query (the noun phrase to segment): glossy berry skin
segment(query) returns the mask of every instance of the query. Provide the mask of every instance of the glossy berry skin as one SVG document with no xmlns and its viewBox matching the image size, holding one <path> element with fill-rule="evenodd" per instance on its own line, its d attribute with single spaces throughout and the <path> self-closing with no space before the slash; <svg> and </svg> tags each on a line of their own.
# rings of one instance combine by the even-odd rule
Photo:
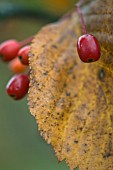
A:
<svg viewBox="0 0 113 170">
<path fill-rule="evenodd" d="M 6 87 L 6 90 L 9 96 L 11 96 L 14 100 L 18 100 L 23 98 L 27 93 L 29 88 L 29 76 L 26 74 L 20 74 L 13 76 L 8 83 Z"/>
<path fill-rule="evenodd" d="M 19 58 L 22 63 L 22 64 L 27 65 L 29 65 L 28 56 L 29 58 L 28 54 L 30 49 L 30 46 L 25 46 L 19 50 L 18 54 Z"/>
<path fill-rule="evenodd" d="M 6 62 L 11 60 L 16 57 L 18 52 L 21 47 L 20 43 L 18 41 L 11 39 L 13 40 L 8 40 L 4 42 L 1 44 L 0 45 L 0 56 L 2 56 L 4 61 Z"/>
<path fill-rule="evenodd" d="M 100 57 L 101 52 L 99 43 L 96 37 L 90 34 L 85 34 L 81 36 L 78 40 L 77 44 L 77 48 L 78 54 L 80 58 L 83 62 L 89 63 L 92 62 L 97 61 Z"/>
</svg>

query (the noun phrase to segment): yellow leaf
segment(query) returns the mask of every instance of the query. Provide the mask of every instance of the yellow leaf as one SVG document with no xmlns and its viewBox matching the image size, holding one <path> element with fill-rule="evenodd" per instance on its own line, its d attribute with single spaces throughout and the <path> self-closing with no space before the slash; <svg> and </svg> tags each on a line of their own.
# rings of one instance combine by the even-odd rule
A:
<svg viewBox="0 0 113 170">
<path fill-rule="evenodd" d="M 35 117 L 38 124 L 38 128 L 41 134 L 48 143 L 51 143 L 55 151 L 59 161 L 65 159 L 71 170 L 77 167 L 81 170 L 113 170 L 113 16 L 113 0 L 96 0 L 86 4 L 83 9 L 87 30 L 98 38 L 101 45 L 101 59 L 97 62 L 89 64 L 81 62 L 77 54 L 76 45 L 78 37 L 82 34 L 80 21 L 77 13 L 75 12 L 65 17 L 57 23 L 49 25 L 42 29 L 35 38 L 31 46 L 30 67 L 31 71 L 30 78 L 29 103 L 31 112 Z M 88 2 L 90 1 L 84 0 Z"/>
</svg>

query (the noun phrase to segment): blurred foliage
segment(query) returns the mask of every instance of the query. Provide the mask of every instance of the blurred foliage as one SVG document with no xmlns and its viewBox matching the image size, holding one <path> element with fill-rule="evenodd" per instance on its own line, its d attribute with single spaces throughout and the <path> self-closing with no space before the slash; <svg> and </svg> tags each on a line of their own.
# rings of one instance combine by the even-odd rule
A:
<svg viewBox="0 0 113 170">
<path fill-rule="evenodd" d="M 9 1 L 5 0 L 0 0 L 0 4 L 3 5 L 5 2 L 5 4 L 7 3 L 9 5 L 14 4 L 20 7 L 20 5 L 23 9 L 23 6 L 26 10 L 26 8 L 31 10 L 32 8 L 35 12 L 36 9 L 36 11 L 38 10 L 47 11 L 53 14 L 60 15 L 62 14 L 71 8 L 73 8 L 73 4 L 78 0 L 56 0 L 58 1 L 52 0 L 27 0 L 29 1 L 23 0 L 18 0 L 20 1 L 12 0 Z"/>
<path fill-rule="evenodd" d="M 12 75 L 7 66 L 7 64 L 3 63 L 1 59 L 0 72 L 0 128 L 0 169 L 5 170 L 38 170 L 36 169 L 45 170 L 47 169 L 52 170 L 67 170 L 69 169 L 65 163 L 58 164 L 58 162 L 54 152 L 51 146 L 47 145 L 37 132 L 37 126 L 34 118 L 30 115 L 27 103 L 27 97 L 20 101 L 12 101 L 7 95 L 5 89 L 6 84 Z M 45 13 L 49 18 L 51 16 L 56 19 L 56 15 L 58 17 L 70 9 L 73 8 L 74 0 L 27 0 L 29 1 L 23 0 L 9 0 L 11 1 L 4 0 L 0 0 L 0 8 L 1 14 L 6 16 L 4 20 L 0 20 L 0 42 L 10 38 L 14 38 L 20 40 L 24 39 L 29 36 L 36 34 L 40 29 L 43 26 L 50 20 L 46 16 L 44 20 Z M 15 11 L 19 10 L 20 14 L 23 9 L 27 10 L 27 15 L 21 14 L 24 16 L 19 17 L 16 15 L 15 17 Z M 31 10 L 38 15 L 36 17 L 30 13 Z M 37 17 L 40 12 L 43 14 L 42 17 Z M 12 17 L 7 17 L 12 13 Z M 39 8 L 39 13 L 37 12 Z"/>
<path fill-rule="evenodd" d="M 32 35 L 36 34 L 41 27 L 45 25 L 45 22 L 41 20 L 25 17 L 12 17 L 1 21 L 0 24 L 0 30 L 2 33 L 0 36 L 0 42 L 2 42 L 4 40 L 11 38 L 16 38 L 16 39 L 21 41 L 22 40 Z"/>
</svg>

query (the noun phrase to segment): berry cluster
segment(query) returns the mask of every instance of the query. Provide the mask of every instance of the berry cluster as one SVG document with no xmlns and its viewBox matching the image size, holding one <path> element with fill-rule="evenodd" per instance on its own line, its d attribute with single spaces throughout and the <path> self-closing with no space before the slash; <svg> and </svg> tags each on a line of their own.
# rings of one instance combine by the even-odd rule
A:
<svg viewBox="0 0 113 170">
<path fill-rule="evenodd" d="M 22 73 L 28 70 L 29 61 L 28 60 L 28 56 L 30 48 L 30 45 L 28 45 L 31 41 L 34 38 L 32 37 L 29 38 L 21 42 L 19 42 L 13 39 L 9 40 L 6 41 L 1 44 L 0 45 L 0 55 L 2 59 L 4 62 L 8 62 L 8 65 L 11 71 L 15 73 L 16 73 L 9 81 L 6 87 L 6 90 L 9 96 L 13 98 L 14 100 L 18 100 L 23 98 L 27 93 L 29 88 L 29 70 L 28 73 Z"/>
<path fill-rule="evenodd" d="M 4 62 L 9 62 L 9 68 L 17 75 L 14 75 L 8 83 L 6 87 L 6 90 L 9 96 L 13 97 L 13 99 L 18 100 L 22 98 L 27 94 L 29 87 L 29 73 L 25 74 L 22 74 L 22 72 L 26 71 L 28 67 L 29 63 L 28 59 L 28 55 L 30 47 L 28 44 L 32 41 L 33 37 L 31 37 L 21 42 L 19 42 L 13 39 L 12 40 L 8 40 L 0 44 L 0 55 L 2 58 Z M 86 28 L 84 22 L 83 16 L 80 6 L 81 8 L 81 4 L 85 1 L 81 0 L 76 5 L 78 14 L 79 14 L 81 20 L 82 28 L 84 33 L 85 34 L 80 37 L 79 38 L 77 42 L 77 49 L 79 57 L 83 62 L 87 63 L 97 61 L 100 57 L 100 46 L 98 41 L 96 37 L 86 32 Z"/>
</svg>

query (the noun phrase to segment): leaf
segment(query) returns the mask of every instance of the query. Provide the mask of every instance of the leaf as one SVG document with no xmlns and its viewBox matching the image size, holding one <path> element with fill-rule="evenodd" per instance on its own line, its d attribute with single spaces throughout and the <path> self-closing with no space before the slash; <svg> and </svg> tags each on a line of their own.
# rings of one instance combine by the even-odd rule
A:
<svg viewBox="0 0 113 170">
<path fill-rule="evenodd" d="M 87 64 L 81 62 L 77 54 L 76 45 L 78 37 L 82 34 L 80 21 L 77 13 L 74 12 L 66 16 L 58 22 L 47 26 L 41 30 L 35 38 L 31 46 L 30 65 L 31 72 L 30 77 L 29 104 L 31 113 L 35 117 L 38 124 L 38 128 L 41 134 L 47 143 L 51 143 L 55 151 L 59 161 L 65 159 L 71 170 L 73 170 L 77 167 L 81 170 L 113 170 L 113 94 L 113 16 L 113 0 L 104 0 L 86 1 L 87 3 L 83 9 L 86 24 L 88 32 L 98 37 L 101 45 L 101 58 L 98 62 Z"/>
</svg>

